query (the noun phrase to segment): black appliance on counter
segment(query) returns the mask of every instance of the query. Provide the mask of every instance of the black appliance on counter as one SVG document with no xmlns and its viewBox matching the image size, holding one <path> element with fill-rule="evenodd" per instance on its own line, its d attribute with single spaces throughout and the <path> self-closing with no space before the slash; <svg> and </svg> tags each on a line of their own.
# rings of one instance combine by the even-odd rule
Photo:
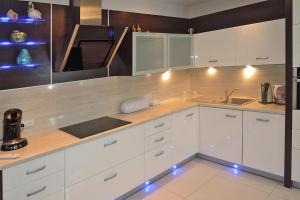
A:
<svg viewBox="0 0 300 200">
<path fill-rule="evenodd" d="M 22 132 L 24 128 L 24 124 L 22 124 L 22 111 L 19 109 L 12 109 L 7 111 L 6 111 L 4 115 L 3 125 L 3 143 L 1 147 L 2 152 L 3 151 L 10 151 L 19 149 L 26 146 L 28 143 L 26 139 L 25 138 L 21 138 L 21 132 Z"/>
</svg>

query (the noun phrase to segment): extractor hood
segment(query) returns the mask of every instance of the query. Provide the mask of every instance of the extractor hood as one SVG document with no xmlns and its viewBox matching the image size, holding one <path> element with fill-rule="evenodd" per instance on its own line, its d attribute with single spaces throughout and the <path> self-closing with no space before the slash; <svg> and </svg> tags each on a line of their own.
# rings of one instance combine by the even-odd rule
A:
<svg viewBox="0 0 300 200">
<path fill-rule="evenodd" d="M 79 8 L 80 12 L 80 23 L 75 25 L 74 29 L 69 42 L 64 56 L 63 61 L 60 67 L 60 72 L 86 70 L 90 69 L 105 68 L 108 70 L 128 30 L 128 27 L 124 28 L 121 35 L 117 38 L 114 29 L 114 27 L 102 25 L 102 0 L 73 0 L 72 6 Z"/>
</svg>

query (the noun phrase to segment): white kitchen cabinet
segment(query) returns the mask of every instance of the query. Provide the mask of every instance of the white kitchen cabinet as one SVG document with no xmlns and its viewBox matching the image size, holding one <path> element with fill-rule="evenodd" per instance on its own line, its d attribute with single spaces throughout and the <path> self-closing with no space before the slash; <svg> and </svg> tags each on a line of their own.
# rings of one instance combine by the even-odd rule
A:
<svg viewBox="0 0 300 200">
<path fill-rule="evenodd" d="M 202 33 L 195 35 L 195 59 L 196 67 L 209 67 L 230 66 L 234 66 L 236 59 L 236 28 L 231 28 L 227 29 L 219 30 L 210 32 Z"/>
<path fill-rule="evenodd" d="M 47 3 L 51 4 L 52 2 L 52 4 L 65 5 L 70 5 L 70 0 L 31 0 L 34 2 L 43 3 Z M 32 1 L 30 0 L 20 0 L 23 1 Z"/>
<path fill-rule="evenodd" d="M 66 185 L 68 186 L 76 183 L 93 176 L 113 166 L 140 155 L 144 153 L 145 148 L 144 135 L 144 126 L 137 126 L 135 127 L 126 129 L 119 132 L 103 138 L 98 139 L 94 141 L 83 144 L 70 148 L 65 151 L 65 159 Z"/>
<path fill-rule="evenodd" d="M 61 193 L 61 191 L 64 191 L 64 171 L 62 171 L 55 174 L 45 177 L 42 178 L 36 181 L 31 182 L 11 190 L 6 191 L 5 190 L 3 194 L 4 200 L 43 200 L 49 198 L 51 200 L 50 196 L 55 195 L 57 194 L 55 193 Z M 62 199 L 55 199 L 58 200 L 64 200 Z"/>
<path fill-rule="evenodd" d="M 146 138 L 146 142 L 145 147 L 146 145 L 146 151 L 148 151 L 164 145 L 165 144 L 169 143 L 172 137 L 172 133 L 171 130 L 167 130 L 153 135 Z"/>
<path fill-rule="evenodd" d="M 157 33 L 133 33 L 133 75 L 141 75 L 149 73 L 154 73 L 163 72 L 168 69 L 167 44 L 167 34 Z"/>
<path fill-rule="evenodd" d="M 42 178 L 50 175 L 59 171 L 64 170 L 64 152 L 59 152 L 53 154 L 24 163 L 7 169 L 3 170 L 3 190 L 6 191 L 19 186 L 30 183 L 30 182 L 42 179 Z"/>
<path fill-rule="evenodd" d="M 243 165 L 255 169 L 281 176 L 283 176 L 284 172 L 284 152 L 285 130 L 285 116 L 277 114 L 271 114 L 252 112 L 244 112 L 243 117 L 244 118 L 243 125 Z"/>
<path fill-rule="evenodd" d="M 300 150 L 300 130 L 293 130 L 293 144 L 292 142 L 293 146 L 292 144 L 293 149 L 298 150 Z M 300 158 L 299 159 L 300 161 Z"/>
<path fill-rule="evenodd" d="M 296 25 L 293 25 L 293 67 L 300 67 L 300 24 Z"/>
<path fill-rule="evenodd" d="M 292 154 L 292 180 L 300 183 L 300 169 L 299 171 L 300 167 L 300 150 L 297 150 L 293 149 Z"/>
<path fill-rule="evenodd" d="M 194 55 L 193 35 L 183 34 L 168 34 L 168 64 L 169 68 L 174 69 L 182 69 L 189 68 L 193 67 L 194 63 L 193 59 Z"/>
<path fill-rule="evenodd" d="M 145 134 L 147 137 L 153 134 L 161 132 L 167 130 L 171 128 L 171 118 L 170 116 L 167 116 L 156 119 L 146 123 L 145 126 Z"/>
<path fill-rule="evenodd" d="M 253 24 L 237 27 L 237 53 L 236 51 L 237 59 L 237 64 L 242 66 L 247 65 L 260 65 L 281 64 L 285 64 L 285 19 L 276 20 L 260 23 Z"/>
<path fill-rule="evenodd" d="M 300 1 L 298 0 L 293 0 L 293 24 L 300 24 Z"/>
<path fill-rule="evenodd" d="M 146 180 L 153 178 L 158 175 L 170 168 L 171 168 L 173 163 L 173 159 L 172 152 L 173 150 L 170 144 L 168 142 L 167 144 L 152 150 L 148 152 L 146 152 L 145 157 L 145 176 Z"/>
<path fill-rule="evenodd" d="M 112 200 L 128 192 L 136 187 L 140 185 L 144 182 L 144 156 L 141 156 L 134 159 L 128 161 L 118 166 L 112 168 L 100 174 L 94 176 L 90 178 L 72 186 L 66 189 L 66 200 L 76 200 L 91 199 L 108 200 Z M 135 144 L 134 142 L 131 144 Z"/>
<path fill-rule="evenodd" d="M 174 156 L 173 160 L 174 164 L 176 164 L 198 153 L 199 129 L 199 109 L 200 108 L 197 107 L 182 111 L 178 113 L 173 114 L 172 119 L 172 131 L 173 129 L 172 145 L 174 148 L 173 154 Z"/>
<path fill-rule="evenodd" d="M 227 109 L 212 108 L 206 107 L 201 107 L 200 110 L 200 153 L 216 158 L 238 164 L 241 164 L 242 158 L 242 111 L 231 110 Z"/>
</svg>

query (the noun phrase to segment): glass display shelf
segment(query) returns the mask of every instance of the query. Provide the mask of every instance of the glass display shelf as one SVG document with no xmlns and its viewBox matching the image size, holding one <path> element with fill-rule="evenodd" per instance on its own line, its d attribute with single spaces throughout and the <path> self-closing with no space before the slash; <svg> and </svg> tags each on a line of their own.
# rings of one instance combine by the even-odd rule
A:
<svg viewBox="0 0 300 200">
<path fill-rule="evenodd" d="M 50 64 L 44 63 L 31 63 L 33 64 L 23 65 L 0 65 L 0 71 L 3 70 L 19 69 L 25 69 L 29 68 L 27 69 L 37 68 L 43 66 L 48 65 Z"/>
<path fill-rule="evenodd" d="M 0 47 L 4 47 L 17 46 L 36 46 L 43 45 L 47 44 L 47 42 L 39 41 L 34 41 L 18 42 L 13 42 L 8 40 L 6 41 L 0 41 Z"/>
<path fill-rule="evenodd" d="M 40 24 L 46 22 L 46 19 L 40 19 L 24 18 L 20 18 L 16 20 L 11 19 L 7 17 L 0 17 L 0 23 L 4 23 L 19 24 Z"/>
</svg>

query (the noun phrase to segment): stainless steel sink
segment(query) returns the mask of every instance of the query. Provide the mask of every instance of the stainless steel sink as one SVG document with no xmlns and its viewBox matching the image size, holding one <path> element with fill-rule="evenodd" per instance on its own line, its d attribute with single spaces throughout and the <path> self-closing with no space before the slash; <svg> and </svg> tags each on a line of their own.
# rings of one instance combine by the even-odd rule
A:
<svg viewBox="0 0 300 200">
<path fill-rule="evenodd" d="M 241 98 L 233 97 L 235 98 L 231 98 L 227 101 L 213 101 L 210 103 L 221 104 L 232 105 L 239 106 L 243 106 L 253 102 L 257 100 L 256 99 L 250 98 Z"/>
</svg>

